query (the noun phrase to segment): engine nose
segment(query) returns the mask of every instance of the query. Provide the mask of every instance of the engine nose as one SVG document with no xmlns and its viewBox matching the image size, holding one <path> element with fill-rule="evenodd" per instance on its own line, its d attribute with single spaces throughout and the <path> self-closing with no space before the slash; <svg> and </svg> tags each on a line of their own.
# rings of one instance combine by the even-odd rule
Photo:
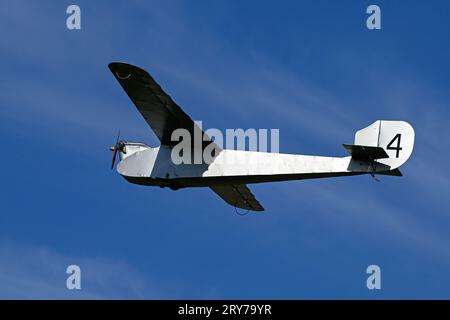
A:
<svg viewBox="0 0 450 320">
<path fill-rule="evenodd" d="M 154 164 L 156 160 L 157 153 L 158 153 L 156 148 L 151 148 L 147 147 L 141 150 L 140 150 L 134 146 L 127 144 L 126 149 L 126 153 L 121 153 L 122 157 L 117 167 L 117 172 L 123 176 L 132 177 L 150 177 L 153 169 Z"/>
</svg>

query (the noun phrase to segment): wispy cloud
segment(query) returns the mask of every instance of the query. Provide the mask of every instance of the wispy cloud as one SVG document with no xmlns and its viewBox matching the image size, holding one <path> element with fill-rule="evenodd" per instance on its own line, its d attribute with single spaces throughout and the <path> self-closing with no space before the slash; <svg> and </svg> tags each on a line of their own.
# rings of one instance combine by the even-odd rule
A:
<svg viewBox="0 0 450 320">
<path fill-rule="evenodd" d="M 439 232 L 435 228 L 423 224 L 408 207 L 403 208 L 376 194 L 373 188 L 362 189 L 356 187 L 351 183 L 347 183 L 348 188 L 343 188 L 338 185 L 310 185 L 307 196 L 312 199 L 320 199 L 320 201 L 314 201 L 315 210 L 323 214 L 330 224 L 338 224 L 342 228 L 349 228 L 366 237 L 375 239 L 379 241 L 408 247 L 408 251 L 435 258 L 446 263 L 450 263 L 450 254 L 448 250 L 450 243 L 450 238 L 447 233 Z M 298 197 L 293 190 L 285 191 L 292 198 Z M 370 181 L 368 176 L 367 183 L 377 183 Z M 427 215 L 424 219 L 429 219 L 431 215 Z M 383 178 L 383 183 L 390 183 Z"/>
<path fill-rule="evenodd" d="M 162 293 L 156 288 L 154 283 L 141 273 L 135 270 L 126 263 L 107 258 L 98 257 L 91 257 L 63 254 L 45 246 L 21 245 L 7 241 L 2 241 L 0 248 L 0 298 L 5 299 L 117 299 L 121 298 L 136 299 L 159 299 Z M 66 285 L 66 280 L 68 276 L 65 272 L 67 267 L 73 263 L 81 267 L 81 290 L 67 290 Z"/>
</svg>

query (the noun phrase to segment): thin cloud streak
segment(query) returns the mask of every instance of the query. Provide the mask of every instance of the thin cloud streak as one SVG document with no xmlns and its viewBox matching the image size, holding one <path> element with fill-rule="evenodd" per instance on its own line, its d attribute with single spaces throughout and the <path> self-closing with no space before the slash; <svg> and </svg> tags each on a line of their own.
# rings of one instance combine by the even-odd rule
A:
<svg viewBox="0 0 450 320">
<path fill-rule="evenodd" d="M 5 299 L 111 299 L 128 298 L 139 299 L 160 298 L 161 294 L 148 279 L 125 263 L 99 257 L 81 257 L 64 255 L 46 247 L 18 245 L 9 241 L 2 241 L 0 248 L 0 298 Z M 66 285 L 66 280 L 68 276 L 65 271 L 67 267 L 72 264 L 80 265 L 81 271 L 81 290 L 67 290 Z"/>
</svg>

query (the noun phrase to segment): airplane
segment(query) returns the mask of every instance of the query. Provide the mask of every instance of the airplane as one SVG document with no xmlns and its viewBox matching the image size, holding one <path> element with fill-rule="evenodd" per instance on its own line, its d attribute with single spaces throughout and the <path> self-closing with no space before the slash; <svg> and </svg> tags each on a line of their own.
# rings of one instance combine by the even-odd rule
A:
<svg viewBox="0 0 450 320">
<path fill-rule="evenodd" d="M 411 125 L 404 121 L 394 121 L 378 120 L 355 133 L 354 144 L 342 144 L 348 155 L 340 157 L 331 157 L 222 149 L 202 131 L 197 125 L 172 99 L 145 70 L 131 64 L 119 62 L 113 62 L 107 65 L 114 76 L 160 141 L 160 146 L 150 147 L 140 142 L 127 142 L 118 138 L 113 148 L 112 170 L 114 168 L 117 152 L 120 158 L 116 171 L 129 182 L 138 185 L 166 187 L 174 190 L 190 187 L 208 187 L 226 202 L 234 207 L 250 211 L 262 211 L 265 210 L 248 188 L 247 184 L 360 175 L 365 174 L 376 175 L 403 176 L 398 168 L 408 160 L 413 150 L 415 133 Z M 172 139 L 172 133 L 181 127 L 194 135 L 196 129 L 203 133 L 203 143 L 196 147 L 202 151 L 209 147 L 214 149 L 212 161 L 203 161 L 199 164 L 182 163 L 177 165 L 172 161 L 171 154 L 177 142 Z"/>
</svg>

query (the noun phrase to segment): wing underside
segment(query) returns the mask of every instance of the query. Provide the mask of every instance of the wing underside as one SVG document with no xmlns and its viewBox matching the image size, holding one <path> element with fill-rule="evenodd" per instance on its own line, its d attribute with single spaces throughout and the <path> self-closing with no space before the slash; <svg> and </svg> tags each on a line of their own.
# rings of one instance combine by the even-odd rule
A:
<svg viewBox="0 0 450 320">
<path fill-rule="evenodd" d="M 174 146 L 179 141 L 172 141 L 171 137 L 173 131 L 179 128 L 188 130 L 192 137 L 194 137 L 194 128 L 204 134 L 198 126 L 193 121 L 172 99 L 146 71 L 138 67 L 125 63 L 114 62 L 109 64 L 109 67 L 114 76 L 137 108 L 163 145 Z M 213 142 L 205 134 L 202 148 Z"/>
<path fill-rule="evenodd" d="M 212 186 L 211 189 L 217 194 L 225 201 L 229 204 L 238 208 L 255 211 L 264 211 L 264 209 L 261 205 L 256 199 L 247 186 L 243 184 L 243 185 L 217 186 Z"/>
</svg>

